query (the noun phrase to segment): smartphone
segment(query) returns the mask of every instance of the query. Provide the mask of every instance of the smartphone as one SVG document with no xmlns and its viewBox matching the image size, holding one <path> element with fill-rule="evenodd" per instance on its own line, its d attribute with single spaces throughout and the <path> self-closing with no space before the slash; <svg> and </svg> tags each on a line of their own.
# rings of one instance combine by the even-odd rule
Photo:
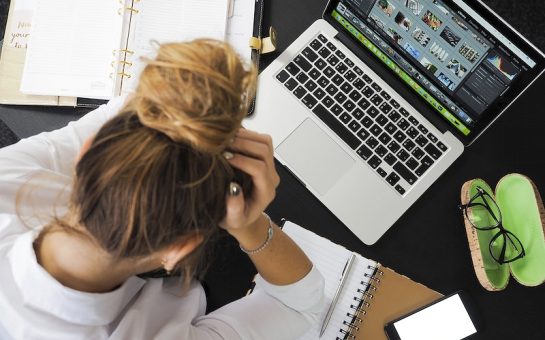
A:
<svg viewBox="0 0 545 340">
<path fill-rule="evenodd" d="M 392 321 L 385 325 L 385 331 L 389 340 L 455 340 L 468 339 L 481 329 L 481 323 L 479 319 L 477 311 L 468 294 L 462 291 L 459 291 L 436 301 L 415 311 L 396 320 Z"/>
</svg>

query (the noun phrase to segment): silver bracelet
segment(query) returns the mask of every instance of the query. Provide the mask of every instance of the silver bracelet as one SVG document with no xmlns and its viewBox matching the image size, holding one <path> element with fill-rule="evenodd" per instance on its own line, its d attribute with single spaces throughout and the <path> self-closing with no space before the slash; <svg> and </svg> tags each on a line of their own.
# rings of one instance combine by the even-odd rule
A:
<svg viewBox="0 0 545 340">
<path fill-rule="evenodd" d="M 267 233 L 267 238 L 263 244 L 257 248 L 253 250 L 249 250 L 245 249 L 240 245 L 239 246 L 242 251 L 247 254 L 250 255 L 260 252 L 268 246 L 273 237 L 273 224 L 271 219 L 267 214 L 263 212 L 263 215 L 267 218 L 269 225 Z"/>
</svg>

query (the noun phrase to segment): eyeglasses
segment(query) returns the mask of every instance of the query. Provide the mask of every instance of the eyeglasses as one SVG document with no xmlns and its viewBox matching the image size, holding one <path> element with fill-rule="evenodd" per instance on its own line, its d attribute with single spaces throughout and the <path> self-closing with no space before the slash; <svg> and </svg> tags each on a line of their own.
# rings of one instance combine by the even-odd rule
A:
<svg viewBox="0 0 545 340">
<path fill-rule="evenodd" d="M 525 250 L 520 240 L 514 234 L 503 227 L 502 222 L 502 215 L 499 207 L 494 199 L 481 187 L 477 186 L 477 193 L 471 198 L 467 204 L 458 206 L 460 210 L 464 213 L 466 219 L 475 229 L 483 231 L 498 229 L 498 231 L 490 240 L 489 247 L 489 251 L 492 257 L 497 263 L 502 264 L 509 263 L 519 259 L 525 256 Z"/>
</svg>

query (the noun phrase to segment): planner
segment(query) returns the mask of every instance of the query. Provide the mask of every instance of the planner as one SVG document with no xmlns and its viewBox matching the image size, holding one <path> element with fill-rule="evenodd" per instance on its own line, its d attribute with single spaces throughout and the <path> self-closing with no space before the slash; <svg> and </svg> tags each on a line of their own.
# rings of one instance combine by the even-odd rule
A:
<svg viewBox="0 0 545 340">
<path fill-rule="evenodd" d="M 384 324 L 430 303 L 443 295 L 409 279 L 405 276 L 399 274 L 375 261 L 366 258 L 357 253 L 355 259 L 350 269 L 346 274 L 347 278 L 334 309 L 327 327 L 320 339 L 358 339 L 387 340 L 384 330 Z M 325 278 L 325 290 L 326 302 L 319 321 L 300 340 L 315 340 L 320 338 L 321 326 L 339 283 L 348 258 L 352 255 L 351 251 L 291 222 L 285 222 L 283 229 L 303 250 Z"/>
<path fill-rule="evenodd" d="M 155 49 L 161 43 L 186 41 L 199 38 L 225 39 L 227 21 L 231 0 L 81 0 L 37 0 L 36 6 L 32 20 L 32 25 L 20 90 L 27 94 L 94 98 L 105 99 L 130 91 L 135 88 L 139 74 L 144 66 L 146 57 L 153 58 Z"/>
</svg>

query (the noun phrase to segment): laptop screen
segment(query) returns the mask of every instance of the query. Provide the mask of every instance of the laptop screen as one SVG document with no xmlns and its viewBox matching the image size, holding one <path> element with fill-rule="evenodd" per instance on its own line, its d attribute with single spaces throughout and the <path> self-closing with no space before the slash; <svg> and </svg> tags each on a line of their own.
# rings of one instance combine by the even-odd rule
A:
<svg viewBox="0 0 545 340">
<path fill-rule="evenodd" d="M 423 101 L 450 123 L 451 129 L 467 141 L 471 139 L 509 105 L 523 89 L 527 87 L 543 69 L 543 56 L 511 30 L 505 29 L 505 23 L 498 24 L 498 19 L 489 16 L 488 20 L 461 0 L 342 0 L 331 2 L 325 15 L 353 38 L 363 45 L 364 49 L 383 63 Z"/>
</svg>

